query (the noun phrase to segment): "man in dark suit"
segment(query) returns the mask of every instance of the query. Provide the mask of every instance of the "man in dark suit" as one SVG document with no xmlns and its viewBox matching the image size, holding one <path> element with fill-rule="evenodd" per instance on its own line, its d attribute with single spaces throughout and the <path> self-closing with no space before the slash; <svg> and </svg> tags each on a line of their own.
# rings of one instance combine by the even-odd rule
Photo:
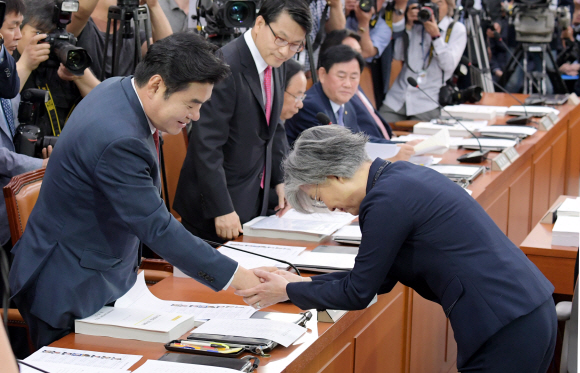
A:
<svg viewBox="0 0 580 373">
<path fill-rule="evenodd" d="M 171 36 L 152 46 L 144 59 L 137 67 L 135 77 L 112 78 L 100 84 L 75 109 L 61 135 L 45 174 L 40 194 L 22 237 L 12 251 L 15 257 L 10 276 L 12 296 L 27 323 L 36 347 L 46 345 L 72 331 L 75 319 L 89 316 L 124 294 L 135 282 L 141 259 L 140 241 L 196 280 L 216 291 L 231 287 L 244 288 L 258 282 L 253 274 L 189 233 L 168 211 L 160 196 L 160 180 L 158 158 L 159 130 L 177 135 L 190 120 L 198 120 L 201 105 L 210 98 L 214 83 L 228 74 L 228 67 L 214 55 L 214 47 L 197 35 L 184 33 Z"/>
<path fill-rule="evenodd" d="M 278 210 L 286 208 L 283 189 L 283 178 L 280 165 L 287 148 L 284 130 L 279 120 L 284 98 L 285 67 L 283 63 L 304 47 L 305 36 L 310 30 L 312 23 L 308 6 L 304 0 L 266 0 L 262 4 L 254 26 L 243 35 L 221 49 L 225 60 L 230 66 L 233 74 L 215 87 L 211 101 L 203 107 L 201 120 L 191 130 L 188 151 L 181 173 L 175 197 L 174 208 L 181 216 L 184 226 L 197 236 L 214 240 L 227 240 L 236 238 L 242 231 L 242 224 L 260 215 L 265 215 L 268 205 L 270 187 L 274 188 L 278 195 Z"/>
<path fill-rule="evenodd" d="M 15 50 L 21 35 L 19 27 L 23 17 L 24 7 L 22 1 L 9 0 L 6 4 L 6 9 L 4 19 L 0 20 L 0 26 L 3 30 L 0 33 L 0 98 L 9 99 L 16 97 L 20 90 L 20 81 L 16 69 L 16 63 L 11 54 Z"/>
</svg>

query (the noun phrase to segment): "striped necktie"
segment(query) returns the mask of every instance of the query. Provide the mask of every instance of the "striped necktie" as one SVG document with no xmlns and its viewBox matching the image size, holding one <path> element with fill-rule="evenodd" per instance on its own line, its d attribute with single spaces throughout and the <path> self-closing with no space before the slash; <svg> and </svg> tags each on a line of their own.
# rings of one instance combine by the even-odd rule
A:
<svg viewBox="0 0 580 373">
<path fill-rule="evenodd" d="M 11 100 L 2 98 L 0 98 L 2 109 L 12 137 L 14 137 L 15 133 L 15 129 L 14 118 L 12 107 Z"/>
</svg>

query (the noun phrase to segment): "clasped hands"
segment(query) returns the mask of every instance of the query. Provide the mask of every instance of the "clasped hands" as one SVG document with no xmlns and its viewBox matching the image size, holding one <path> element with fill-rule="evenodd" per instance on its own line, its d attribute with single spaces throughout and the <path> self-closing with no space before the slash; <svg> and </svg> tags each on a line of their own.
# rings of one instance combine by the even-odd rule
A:
<svg viewBox="0 0 580 373">
<path fill-rule="evenodd" d="M 235 294 L 243 297 L 244 301 L 249 305 L 257 309 L 264 308 L 280 302 L 283 302 L 289 299 L 286 289 L 287 284 L 291 282 L 297 282 L 310 281 L 310 278 L 304 278 L 295 274 L 291 273 L 287 271 L 279 270 L 275 267 L 264 267 L 251 270 L 260 280 L 261 284 L 249 289 L 235 291 Z"/>
</svg>

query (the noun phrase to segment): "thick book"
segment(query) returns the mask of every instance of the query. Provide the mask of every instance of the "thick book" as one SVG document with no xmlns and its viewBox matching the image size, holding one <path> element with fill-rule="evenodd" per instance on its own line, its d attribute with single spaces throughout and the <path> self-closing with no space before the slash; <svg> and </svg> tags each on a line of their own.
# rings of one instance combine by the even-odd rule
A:
<svg viewBox="0 0 580 373">
<path fill-rule="evenodd" d="M 75 333 L 111 337 L 125 339 L 133 339 L 145 341 L 165 343 L 178 338 L 189 331 L 194 328 L 194 319 L 193 315 L 189 315 L 170 313 L 164 313 L 140 309 L 112 307 L 105 306 L 93 315 L 83 319 L 75 320 Z"/>
<path fill-rule="evenodd" d="M 566 216 L 562 216 L 558 215 L 557 219 L 552 231 L 552 245 L 579 247 L 580 231 L 580 217 Z"/>
</svg>

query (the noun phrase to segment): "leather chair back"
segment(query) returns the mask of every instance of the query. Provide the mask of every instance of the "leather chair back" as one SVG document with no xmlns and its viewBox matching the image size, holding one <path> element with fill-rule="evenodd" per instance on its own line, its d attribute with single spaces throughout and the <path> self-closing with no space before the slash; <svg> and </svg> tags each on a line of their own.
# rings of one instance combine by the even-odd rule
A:
<svg viewBox="0 0 580 373">
<path fill-rule="evenodd" d="M 186 157 L 188 142 L 187 130 L 184 128 L 181 133 L 177 135 L 173 135 L 165 133 L 162 134 L 163 140 L 163 153 L 165 169 L 165 174 L 167 182 L 167 193 L 164 189 L 163 194 L 164 198 L 169 201 L 170 211 L 177 220 L 181 221 L 181 218 L 178 213 L 174 211 L 172 206 L 179 178 L 182 166 Z"/>
</svg>

